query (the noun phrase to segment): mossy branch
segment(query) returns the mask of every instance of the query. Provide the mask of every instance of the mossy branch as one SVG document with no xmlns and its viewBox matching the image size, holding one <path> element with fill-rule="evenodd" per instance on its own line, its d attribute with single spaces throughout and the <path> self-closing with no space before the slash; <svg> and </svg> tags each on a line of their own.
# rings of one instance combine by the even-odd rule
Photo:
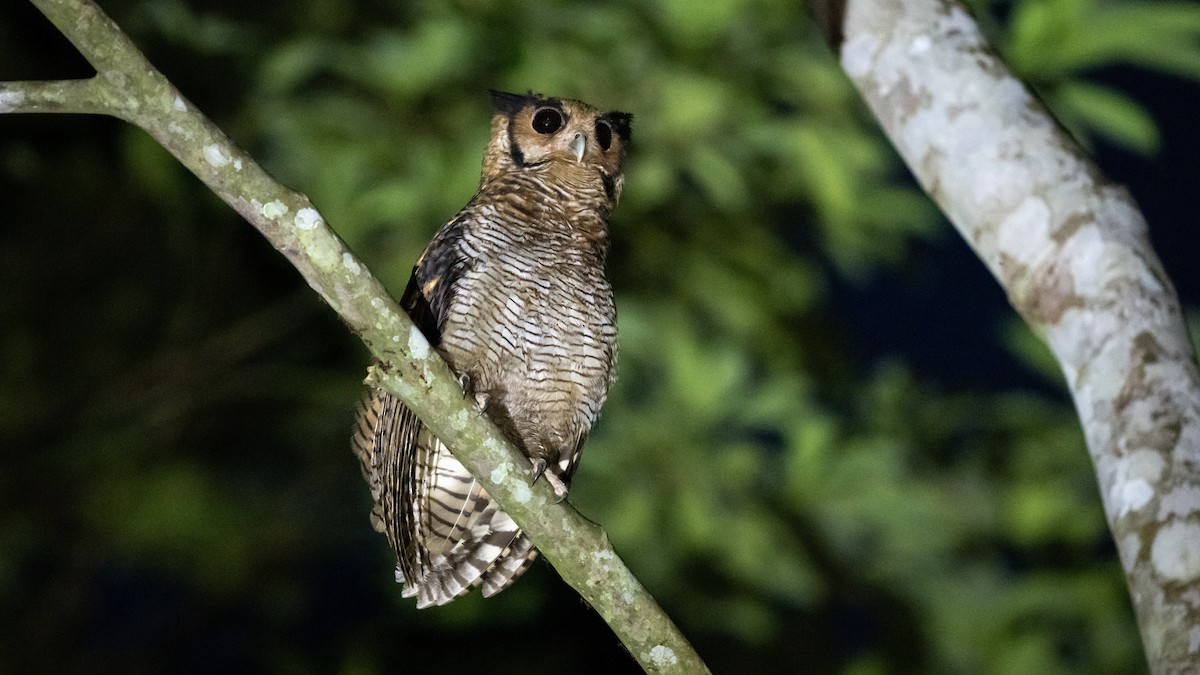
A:
<svg viewBox="0 0 1200 675">
<path fill-rule="evenodd" d="M 339 239 L 306 196 L 281 186 L 181 95 L 92 0 L 31 0 L 98 71 L 88 80 L 0 83 L 0 113 L 82 113 L 111 115 L 141 127 L 264 235 L 296 268 L 306 281 L 362 340 L 381 365 L 369 374 L 368 383 L 396 394 L 418 414 L 524 530 L 559 573 L 600 614 L 647 673 L 703 673 L 707 668 L 679 631 L 614 552 L 604 532 L 565 502 L 559 504 L 547 481 L 532 482 L 531 464 L 463 394 L 453 373 L 362 262 Z M 347 448 L 347 470 L 353 461 Z"/>
</svg>

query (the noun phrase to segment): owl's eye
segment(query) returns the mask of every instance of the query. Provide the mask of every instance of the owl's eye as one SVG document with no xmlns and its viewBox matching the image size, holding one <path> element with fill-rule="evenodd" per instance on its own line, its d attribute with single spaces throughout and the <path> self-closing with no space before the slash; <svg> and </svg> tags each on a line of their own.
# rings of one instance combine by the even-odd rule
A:
<svg viewBox="0 0 1200 675">
<path fill-rule="evenodd" d="M 532 126 L 534 130 L 541 134 L 547 135 L 552 134 L 561 128 L 563 124 L 563 119 L 561 113 L 553 108 L 543 108 L 535 112 L 532 121 Z"/>
<path fill-rule="evenodd" d="M 610 147 L 612 139 L 612 128 L 605 122 L 601 121 L 597 121 L 595 128 L 596 139 L 603 151 L 607 151 Z"/>
</svg>

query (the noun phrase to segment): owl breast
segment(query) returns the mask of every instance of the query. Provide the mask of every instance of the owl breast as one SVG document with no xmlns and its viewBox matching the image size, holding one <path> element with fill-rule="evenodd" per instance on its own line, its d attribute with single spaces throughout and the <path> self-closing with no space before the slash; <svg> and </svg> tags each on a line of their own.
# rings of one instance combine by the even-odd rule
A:
<svg viewBox="0 0 1200 675">
<path fill-rule="evenodd" d="M 471 389 L 497 425 L 529 456 L 545 458 L 564 477 L 570 476 L 582 438 L 591 427 L 606 396 L 615 366 L 616 328 L 611 287 L 604 275 L 602 253 L 566 232 L 527 234 L 518 238 L 499 229 L 479 228 L 463 237 L 462 250 L 470 263 L 458 284 L 471 292 L 457 293 L 451 301 L 442 330 L 442 349 L 457 372 L 468 375 Z"/>
</svg>

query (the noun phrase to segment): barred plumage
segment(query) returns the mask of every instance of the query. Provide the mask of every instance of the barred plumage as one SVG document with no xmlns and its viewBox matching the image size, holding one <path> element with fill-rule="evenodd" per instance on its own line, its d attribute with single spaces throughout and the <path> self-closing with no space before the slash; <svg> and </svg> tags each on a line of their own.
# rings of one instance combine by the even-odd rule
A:
<svg viewBox="0 0 1200 675">
<path fill-rule="evenodd" d="M 611 288 L 604 271 L 608 245 L 607 219 L 620 194 L 630 115 L 601 112 L 579 101 L 493 92 L 494 115 L 480 188 L 464 209 L 440 229 L 417 262 L 401 304 L 465 383 L 465 390 L 564 496 L 585 440 L 613 381 L 616 359 L 615 313 Z M 398 557 L 396 576 L 406 597 L 416 596 L 418 607 L 445 604 L 477 585 L 487 597 L 509 586 L 536 557 L 536 549 L 458 461 L 401 402 L 379 390 L 369 392 L 360 409 L 353 445 L 373 497 L 372 526 L 386 535 Z"/>
</svg>

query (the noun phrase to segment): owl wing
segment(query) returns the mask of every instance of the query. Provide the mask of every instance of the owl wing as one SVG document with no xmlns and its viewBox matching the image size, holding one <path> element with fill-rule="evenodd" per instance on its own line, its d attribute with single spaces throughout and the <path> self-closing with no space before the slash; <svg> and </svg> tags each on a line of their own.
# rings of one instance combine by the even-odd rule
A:
<svg viewBox="0 0 1200 675">
<path fill-rule="evenodd" d="M 470 473 L 405 405 L 385 391 L 373 390 L 368 393 L 360 407 L 352 443 L 374 501 L 371 518 L 373 528 L 385 534 L 397 555 L 397 581 L 404 583 L 404 597 L 416 596 L 418 607 L 446 604 L 479 584 L 488 597 L 504 588 L 525 570 L 537 553 L 509 516 L 501 511 Z M 454 247 L 454 228 L 463 225 L 461 217 L 444 226 L 419 260 L 400 303 L 434 347 L 439 345 L 446 314 L 460 277 L 469 263 Z"/>
<path fill-rule="evenodd" d="M 393 481 L 384 486 L 386 468 L 397 453 L 402 460 L 409 453 L 402 450 L 415 447 L 422 424 L 416 416 L 395 398 L 380 390 L 368 390 L 360 403 L 351 446 L 360 463 L 360 468 L 369 486 L 374 504 L 371 516 L 371 525 L 377 531 L 386 534 L 395 549 L 399 540 L 394 527 L 388 528 L 387 523 L 399 524 L 397 515 L 404 511 L 397 506 L 403 501 L 401 491 L 404 486 Z M 441 338 L 435 315 L 419 288 L 415 267 L 400 304 L 420 331 L 433 343 Z"/>
</svg>

